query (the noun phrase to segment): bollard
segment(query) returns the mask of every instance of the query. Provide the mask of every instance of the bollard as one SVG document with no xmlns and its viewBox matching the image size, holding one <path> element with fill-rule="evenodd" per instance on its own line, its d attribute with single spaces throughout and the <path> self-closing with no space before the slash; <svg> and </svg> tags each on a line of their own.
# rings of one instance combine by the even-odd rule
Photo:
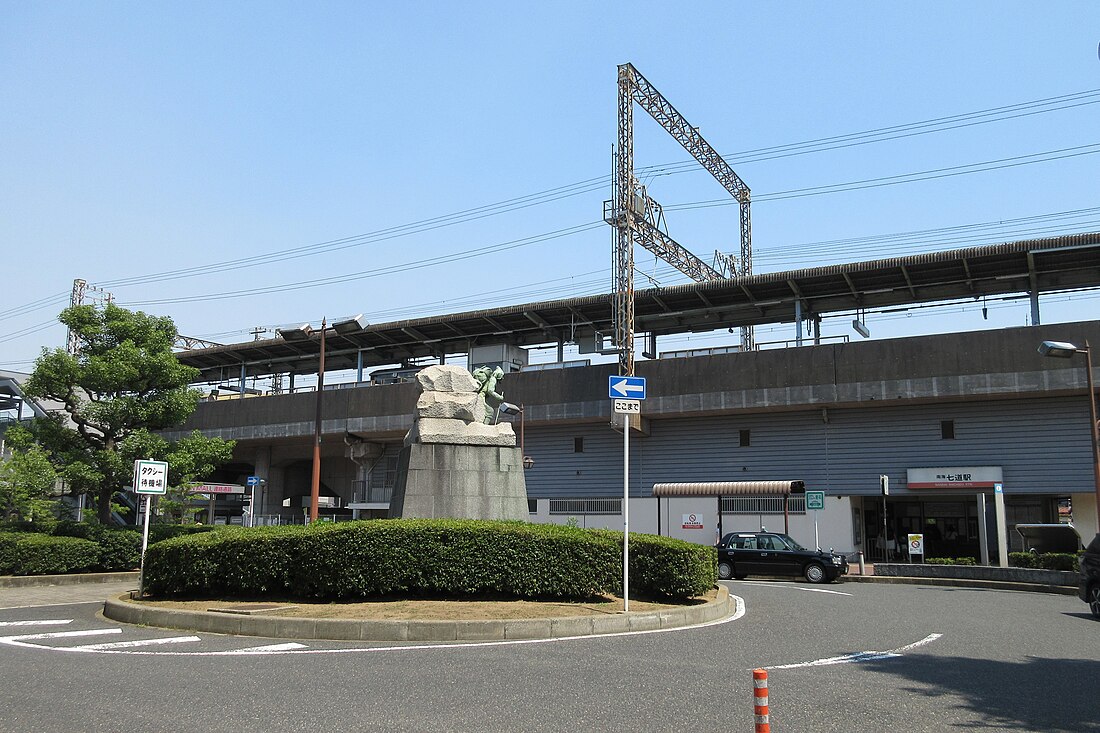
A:
<svg viewBox="0 0 1100 733">
<path fill-rule="evenodd" d="M 858 563 L 859 571 L 861 576 L 866 575 L 865 558 L 862 550 L 860 550 L 858 554 Z"/>
<path fill-rule="evenodd" d="M 770 733 L 767 671 L 763 669 L 755 669 L 753 672 L 755 733 Z"/>
</svg>

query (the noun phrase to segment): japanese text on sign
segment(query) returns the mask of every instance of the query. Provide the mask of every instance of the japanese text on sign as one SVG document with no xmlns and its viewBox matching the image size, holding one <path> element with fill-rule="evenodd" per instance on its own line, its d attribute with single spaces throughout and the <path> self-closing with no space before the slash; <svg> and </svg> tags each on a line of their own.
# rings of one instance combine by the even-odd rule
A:
<svg viewBox="0 0 1100 733">
<path fill-rule="evenodd" d="M 167 483 L 168 463 L 161 461 L 137 460 L 134 466 L 133 489 L 140 494 L 165 494 L 167 490 Z"/>
</svg>

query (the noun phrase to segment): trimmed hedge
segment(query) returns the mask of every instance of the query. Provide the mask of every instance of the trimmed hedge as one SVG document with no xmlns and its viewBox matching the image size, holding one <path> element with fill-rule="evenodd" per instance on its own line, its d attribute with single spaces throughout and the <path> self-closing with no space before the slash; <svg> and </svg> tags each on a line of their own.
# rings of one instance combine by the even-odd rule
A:
<svg viewBox="0 0 1100 733">
<path fill-rule="evenodd" d="M 926 564 L 935 565 L 970 566 L 976 566 L 977 562 L 975 558 L 971 557 L 930 557 L 925 560 Z"/>
<path fill-rule="evenodd" d="M 108 572 L 133 570 L 139 567 L 142 538 L 141 533 L 133 529 L 119 529 L 88 522 L 63 521 L 58 523 L 53 532 L 54 536 L 82 538 L 97 543 L 100 548 L 100 559 L 94 570 Z"/>
<path fill-rule="evenodd" d="M 151 544 L 175 537 L 221 530 L 222 526 L 195 524 L 182 525 L 174 524 L 154 524 L 150 527 L 149 538 L 149 543 Z"/>
<path fill-rule="evenodd" d="M 101 550 L 98 544 L 89 540 L 71 537 L 61 537 L 30 533 L 11 533 L 0 536 L 0 574 L 29 575 L 60 574 L 95 570 L 100 563 Z"/>
<path fill-rule="evenodd" d="M 621 533 L 544 524 L 466 520 L 370 520 L 336 524 L 226 529 L 216 532 L 169 539 L 150 547 L 146 557 L 144 588 L 153 596 L 289 596 L 336 599 L 405 595 L 465 597 L 487 595 L 514 598 L 588 598 L 622 591 Z M 711 548 L 666 538 L 632 535 L 631 588 L 637 595 L 685 598 L 703 594 L 715 583 L 716 552 Z"/>
<path fill-rule="evenodd" d="M 1068 553 L 1043 553 L 1039 554 L 1024 552 L 1010 552 L 1009 557 L 1009 565 L 1015 567 L 1077 572 L 1079 568 L 1079 559 L 1077 555 Z"/>
</svg>

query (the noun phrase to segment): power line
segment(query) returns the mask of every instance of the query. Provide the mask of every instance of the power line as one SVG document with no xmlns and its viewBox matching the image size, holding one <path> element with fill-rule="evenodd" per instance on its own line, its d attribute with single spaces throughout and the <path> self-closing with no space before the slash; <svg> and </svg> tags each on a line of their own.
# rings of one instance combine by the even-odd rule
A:
<svg viewBox="0 0 1100 733">
<path fill-rule="evenodd" d="M 105 281 L 100 285 L 115 288 L 171 280 L 268 264 L 304 257 L 323 252 L 336 251 L 464 223 L 603 189 L 609 184 L 610 176 L 604 175 L 477 207 L 366 233 L 268 253 L 176 270 Z M 1100 89 L 1096 89 L 962 114 L 808 141 L 752 150 L 727 156 L 730 163 L 756 162 L 832 149 L 821 145 L 845 146 L 875 142 L 900 137 L 901 131 L 994 116 L 971 124 L 983 124 L 1002 120 L 995 116 L 1029 108 L 1073 101 L 1077 104 L 1031 111 L 1026 114 L 1036 114 L 1100 102 Z M 675 169 L 680 166 L 696 166 L 694 160 L 685 162 L 638 168 L 639 172 L 668 171 L 664 174 L 683 172 Z M 961 125 L 939 129 L 925 129 L 921 134 L 952 129 Z M 1024 115 L 1002 117 L 1010 119 Z M 894 137 L 880 137 L 888 133 Z"/>
<path fill-rule="evenodd" d="M 755 196 L 754 203 L 812 196 L 923 181 L 1002 169 L 1100 153 L 1100 142 L 1087 145 L 995 160 L 883 177 L 767 193 Z M 665 210 L 687 210 L 739 204 L 735 199 L 714 199 L 663 206 Z"/>
<path fill-rule="evenodd" d="M 276 292 L 285 292 L 359 280 L 412 271 L 432 266 L 479 257 L 564 237 L 601 227 L 605 224 L 601 221 L 587 223 L 550 232 L 487 246 L 412 262 L 319 279 L 252 288 L 243 290 L 143 301 L 125 301 L 130 306 L 163 304 L 232 299 Z"/>
</svg>

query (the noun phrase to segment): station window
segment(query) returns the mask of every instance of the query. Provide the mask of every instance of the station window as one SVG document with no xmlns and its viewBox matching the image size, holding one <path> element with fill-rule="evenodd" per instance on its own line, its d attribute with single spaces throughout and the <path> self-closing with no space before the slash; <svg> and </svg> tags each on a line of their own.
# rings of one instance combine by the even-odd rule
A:
<svg viewBox="0 0 1100 733">
<path fill-rule="evenodd" d="M 743 429 L 739 431 L 739 447 L 746 447 L 750 446 L 750 429 Z"/>
<path fill-rule="evenodd" d="M 584 453 L 583 437 L 575 437 L 573 440 L 573 453 Z"/>
<path fill-rule="evenodd" d="M 941 420 L 941 439 L 955 439 L 955 426 L 953 420 Z"/>
</svg>

